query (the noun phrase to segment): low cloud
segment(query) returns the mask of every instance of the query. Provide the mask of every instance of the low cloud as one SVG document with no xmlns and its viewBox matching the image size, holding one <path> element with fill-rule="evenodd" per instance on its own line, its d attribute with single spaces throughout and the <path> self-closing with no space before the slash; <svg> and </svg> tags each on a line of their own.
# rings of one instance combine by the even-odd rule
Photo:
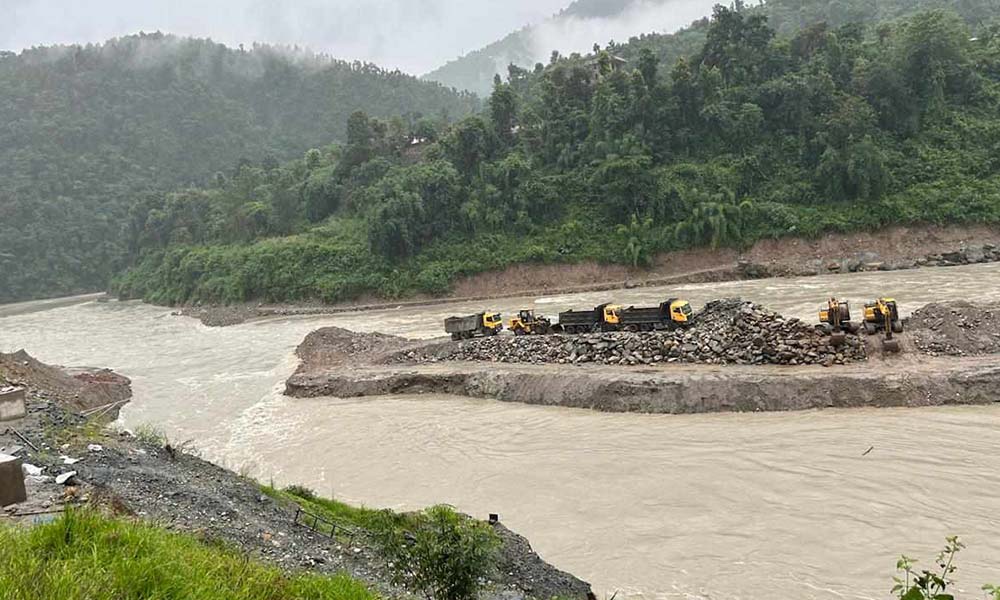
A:
<svg viewBox="0 0 1000 600">
<path fill-rule="evenodd" d="M 271 0 L 104 0 L 73 1 L 63 0 L 3 0 L 5 17 L 0 20 L 0 49 L 16 51 L 32 46 L 100 42 L 110 38 L 145 31 L 159 31 L 186 36 L 206 37 L 232 46 L 257 42 L 304 47 L 342 59 L 367 61 L 417 74 L 426 72 L 455 57 L 485 45 L 525 25 L 537 23 L 564 7 L 570 0 L 350 0 L 302 0 L 281 3 Z"/>
<path fill-rule="evenodd" d="M 590 18 L 566 17 L 549 20 L 531 29 L 531 47 L 535 54 L 534 61 L 546 62 L 553 50 L 559 50 L 563 55 L 575 52 L 590 53 L 595 43 L 606 45 L 609 41 L 626 42 L 631 37 L 650 32 L 672 33 L 711 13 L 713 7 L 720 0 L 638 0 L 619 16 L 608 18 Z"/>
</svg>

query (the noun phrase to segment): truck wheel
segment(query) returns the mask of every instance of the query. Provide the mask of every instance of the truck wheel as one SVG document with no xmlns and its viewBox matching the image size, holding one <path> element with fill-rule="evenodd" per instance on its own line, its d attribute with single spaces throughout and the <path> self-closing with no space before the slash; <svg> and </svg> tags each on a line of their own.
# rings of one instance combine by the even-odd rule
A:
<svg viewBox="0 0 1000 600">
<path fill-rule="evenodd" d="M 903 325 L 901 321 L 895 321 L 892 325 L 892 331 L 897 334 L 899 334 L 903 333 L 904 329 Z"/>
<path fill-rule="evenodd" d="M 876 334 L 878 330 L 876 325 L 867 321 L 864 325 L 865 332 L 870 336 Z"/>
<path fill-rule="evenodd" d="M 453 341 L 457 341 L 461 339 L 463 335 L 459 332 L 455 332 L 451 334 L 451 338 Z"/>
</svg>

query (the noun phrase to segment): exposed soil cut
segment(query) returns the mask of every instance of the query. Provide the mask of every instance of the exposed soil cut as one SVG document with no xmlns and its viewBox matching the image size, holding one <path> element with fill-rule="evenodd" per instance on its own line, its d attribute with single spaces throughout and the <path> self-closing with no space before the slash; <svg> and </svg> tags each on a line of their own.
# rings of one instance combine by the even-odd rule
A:
<svg viewBox="0 0 1000 600">
<path fill-rule="evenodd" d="M 70 409 L 85 410 L 125 401 L 131 397 L 131 383 L 129 379 L 106 369 L 86 368 L 76 368 L 68 369 L 47 365 L 33 358 L 26 351 L 22 350 L 11 354 L 0 353 L 0 378 L 14 384 L 45 390 L 47 397 Z"/>
<path fill-rule="evenodd" d="M 315 315 L 433 305 L 443 302 L 466 302 L 527 295 L 546 295 L 655 286 L 851 272 L 901 270 L 925 267 L 940 267 L 1000 261 L 1000 230 L 987 226 L 967 227 L 912 226 L 891 228 L 874 233 L 828 234 L 815 239 L 787 238 L 760 241 L 744 252 L 728 249 L 695 249 L 657 255 L 651 268 L 638 270 L 586 261 L 572 264 L 542 265 L 527 264 L 511 266 L 500 271 L 478 274 L 456 281 L 450 294 L 442 298 L 416 296 L 403 301 L 367 298 L 337 305 L 327 305 L 316 302 L 274 305 L 254 304 L 185 307 L 177 313 L 197 318 L 209 326 L 231 326 L 255 319 L 285 316 Z"/>
<path fill-rule="evenodd" d="M 415 343 L 404 338 L 377 333 L 359 333 L 336 327 L 328 327 L 311 332 L 297 348 L 296 353 L 304 364 L 323 364 L 331 367 L 345 364 L 370 363 L 382 362 L 389 356 L 407 347 L 415 346 Z"/>
<path fill-rule="evenodd" d="M 906 227 L 898 226 L 875 232 L 860 232 L 848 234 L 826 234 L 816 239 L 788 238 L 760 241 L 740 256 L 740 260 L 759 267 L 773 275 L 803 275 L 864 270 L 894 270 L 930 266 L 946 266 L 998 260 L 993 254 L 1000 243 L 1000 229 L 984 226 L 962 227 L 918 226 Z"/>
<path fill-rule="evenodd" d="M 1000 353 L 1000 305 L 981 306 L 965 302 L 954 302 L 945 304 L 930 304 L 914 312 L 907 323 L 915 345 L 923 351 L 933 355 L 974 356 Z"/>
</svg>

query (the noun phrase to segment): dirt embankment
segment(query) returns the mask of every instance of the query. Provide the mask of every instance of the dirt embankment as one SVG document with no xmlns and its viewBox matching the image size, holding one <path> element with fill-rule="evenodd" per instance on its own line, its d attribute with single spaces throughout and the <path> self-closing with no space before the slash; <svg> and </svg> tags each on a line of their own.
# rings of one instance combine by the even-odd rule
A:
<svg viewBox="0 0 1000 600">
<path fill-rule="evenodd" d="M 785 320 L 743 303 L 727 302 L 708 309 L 709 325 L 699 333 L 680 333 L 692 337 L 687 347 L 672 338 L 675 333 L 595 334 L 590 336 L 502 337 L 459 342 L 437 341 L 408 346 L 405 339 L 386 337 L 382 348 L 366 356 L 386 358 L 331 364 L 307 359 L 320 355 L 312 350 L 286 385 L 286 394 L 301 397 L 356 397 L 401 394 L 441 393 L 532 404 L 568 406 L 614 412 L 682 413 L 730 411 L 776 411 L 831 407 L 888 406 L 923 406 L 947 404 L 985 404 L 1000 401 L 1000 365 L 991 353 L 1000 349 L 967 340 L 968 328 L 955 325 L 945 330 L 936 325 L 940 309 L 925 307 L 901 337 L 902 355 L 883 355 L 876 337 L 849 343 L 850 360 L 844 360 L 845 347 L 833 348 L 813 338 L 821 335 L 796 320 Z M 978 357 L 944 356 L 923 344 L 929 338 L 946 347 L 978 348 Z M 985 324 L 993 311 L 983 307 L 967 307 L 963 322 Z M 746 311 L 758 316 L 748 320 Z"/>
<path fill-rule="evenodd" d="M 122 405 L 132 397 L 131 380 L 108 369 L 84 368 L 64 368 L 44 364 L 30 356 L 26 351 L 22 350 L 11 354 L 0 353 L 0 379 L 5 380 L 12 384 L 21 385 L 38 390 L 48 398 L 67 408 L 84 411 L 114 404 Z"/>
<path fill-rule="evenodd" d="M 546 295 L 664 285 L 716 282 L 771 277 L 806 276 L 834 273 L 940 267 L 1000 261 L 1000 229 L 983 226 L 973 227 L 916 226 L 891 228 L 875 233 L 827 234 L 816 239 L 786 238 L 760 241 L 744 252 L 728 249 L 696 249 L 660 254 L 650 268 L 637 270 L 592 262 L 551 265 L 521 264 L 498 271 L 473 275 L 456 281 L 451 294 L 442 298 L 418 296 L 402 301 L 368 298 L 338 305 L 327 305 L 316 302 L 277 305 L 249 304 L 226 306 L 196 306 L 183 308 L 177 313 L 200 319 L 207 326 L 231 326 L 255 319 L 282 316 L 319 315 L 437 304 L 445 301 L 464 302 L 519 296 Z"/>
<path fill-rule="evenodd" d="M 15 455 L 41 472 L 26 478 L 29 500 L 0 513 L 0 520 L 32 522 L 59 514 L 66 506 L 89 504 L 119 514 L 143 519 L 211 541 L 219 541 L 281 568 L 332 574 L 346 572 L 372 586 L 386 597 L 409 597 L 409 593 L 393 585 L 385 560 L 371 536 L 361 529 L 334 540 L 295 523 L 296 504 L 267 496 L 256 482 L 159 441 L 138 439 L 127 433 L 117 434 L 100 427 L 112 417 L 99 414 L 96 421 L 68 408 L 109 398 L 102 389 L 115 377 L 104 371 L 88 371 L 73 377 L 20 353 L 2 356 L 0 374 L 28 387 L 28 415 L 20 420 L 0 424 L 0 452 Z M 495 529 L 503 543 L 496 567 L 497 574 L 484 598 L 488 600 L 560 597 L 581 600 L 591 594 L 589 585 L 547 564 L 533 551 L 526 540 L 497 523 Z M 319 352 L 314 358 L 336 360 L 336 353 Z M 360 339 L 341 347 L 360 349 L 366 345 Z M 65 484 L 57 483 L 56 476 L 75 473 Z"/>
</svg>

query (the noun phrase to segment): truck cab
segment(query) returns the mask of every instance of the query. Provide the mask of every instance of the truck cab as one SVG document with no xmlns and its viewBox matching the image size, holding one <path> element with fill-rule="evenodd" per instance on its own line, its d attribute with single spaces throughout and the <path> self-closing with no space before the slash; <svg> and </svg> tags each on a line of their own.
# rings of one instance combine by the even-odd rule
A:
<svg viewBox="0 0 1000 600">
<path fill-rule="evenodd" d="M 685 325 L 691 322 L 693 318 L 693 309 L 688 301 L 679 299 L 672 299 L 668 301 L 670 320 L 680 325 Z"/>
<path fill-rule="evenodd" d="M 502 315 L 497 312 L 486 312 L 488 313 L 483 313 L 482 322 L 483 330 L 491 332 L 498 332 L 503 329 Z"/>
<path fill-rule="evenodd" d="M 602 321 L 605 326 L 617 327 L 621 322 L 622 305 L 607 304 L 602 307 Z"/>
</svg>

